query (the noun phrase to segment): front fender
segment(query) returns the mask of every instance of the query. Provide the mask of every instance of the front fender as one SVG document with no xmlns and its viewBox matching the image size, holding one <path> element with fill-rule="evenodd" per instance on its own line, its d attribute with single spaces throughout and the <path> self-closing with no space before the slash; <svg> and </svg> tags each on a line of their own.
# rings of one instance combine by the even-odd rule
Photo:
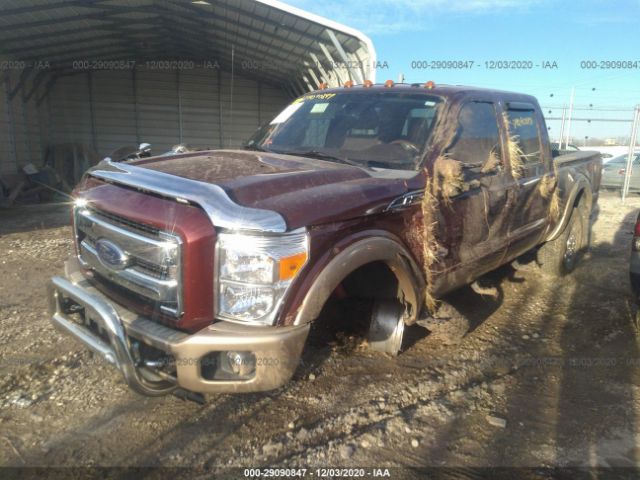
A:
<svg viewBox="0 0 640 480">
<path fill-rule="evenodd" d="M 319 272 L 305 291 L 300 291 L 299 296 L 304 296 L 299 303 L 299 308 L 288 315 L 287 324 L 291 322 L 295 325 L 301 325 L 315 320 L 319 315 L 325 303 L 331 294 L 346 277 L 360 267 L 373 262 L 384 262 L 396 276 L 406 309 L 407 320 L 410 322 L 416 319 L 424 299 L 425 283 L 421 273 L 412 256 L 396 237 L 386 232 L 376 230 L 358 233 L 347 240 L 348 244 L 341 246 L 339 253 L 332 257 L 332 252 L 328 252 L 319 263 Z"/>
</svg>

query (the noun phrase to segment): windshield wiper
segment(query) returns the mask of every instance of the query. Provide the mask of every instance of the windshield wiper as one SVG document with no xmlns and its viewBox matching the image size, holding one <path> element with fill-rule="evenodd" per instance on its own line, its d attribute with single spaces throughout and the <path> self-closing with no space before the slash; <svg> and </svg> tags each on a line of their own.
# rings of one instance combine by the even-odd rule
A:
<svg viewBox="0 0 640 480">
<path fill-rule="evenodd" d="M 364 164 L 351 160 L 347 158 L 335 156 L 327 153 L 316 150 L 310 150 L 301 152 L 295 151 L 281 152 L 286 154 L 291 155 L 306 157 L 315 158 L 322 160 L 327 160 L 345 164 L 371 171 L 372 170 L 368 165 Z"/>
</svg>

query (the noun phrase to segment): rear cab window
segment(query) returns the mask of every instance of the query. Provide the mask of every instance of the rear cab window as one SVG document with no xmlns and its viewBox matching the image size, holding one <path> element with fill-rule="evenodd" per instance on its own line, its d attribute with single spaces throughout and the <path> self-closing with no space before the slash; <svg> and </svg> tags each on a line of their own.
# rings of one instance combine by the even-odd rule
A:
<svg viewBox="0 0 640 480">
<path fill-rule="evenodd" d="M 544 157 L 542 153 L 542 143 L 540 135 L 540 131 L 536 108 L 533 104 L 521 102 L 507 102 L 504 116 L 508 134 L 507 143 L 510 157 L 516 156 L 519 158 L 511 158 L 512 166 L 519 165 L 525 174 L 533 168 L 536 171 L 541 168 Z"/>
</svg>

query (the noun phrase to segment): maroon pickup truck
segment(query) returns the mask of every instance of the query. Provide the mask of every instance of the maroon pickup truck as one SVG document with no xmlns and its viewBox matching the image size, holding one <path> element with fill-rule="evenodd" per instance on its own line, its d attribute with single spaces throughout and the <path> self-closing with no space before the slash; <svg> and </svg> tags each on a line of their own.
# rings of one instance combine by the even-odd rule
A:
<svg viewBox="0 0 640 480">
<path fill-rule="evenodd" d="M 106 159 L 89 171 L 75 191 L 73 219 L 77 255 L 67 262 L 65 277 L 53 277 L 49 291 L 53 324 L 62 331 L 73 336 L 120 369 L 131 388 L 145 395 L 162 395 L 176 388 L 202 393 L 259 391 L 277 388 L 289 380 L 298 365 L 311 326 L 327 302 L 337 295 L 369 299 L 373 307 L 367 313 L 369 345 L 395 355 L 401 350 L 404 326 L 438 317 L 445 294 L 528 252 L 535 252 L 540 271 L 557 275 L 568 274 L 589 242 L 589 221 L 600 183 L 601 158 L 594 152 L 575 152 L 561 156 L 552 151 L 537 99 L 526 95 L 467 87 L 427 84 L 379 85 L 366 84 L 314 91 L 295 100 L 239 150 L 218 150 L 118 162 Z"/>
</svg>

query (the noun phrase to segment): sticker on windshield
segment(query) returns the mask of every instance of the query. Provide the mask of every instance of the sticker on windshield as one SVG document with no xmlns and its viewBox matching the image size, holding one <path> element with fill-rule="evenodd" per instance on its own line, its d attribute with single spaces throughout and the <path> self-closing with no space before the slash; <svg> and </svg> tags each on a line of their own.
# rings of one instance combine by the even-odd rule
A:
<svg viewBox="0 0 640 480">
<path fill-rule="evenodd" d="M 317 103 L 315 104 L 314 104 L 310 111 L 310 113 L 321 113 L 325 112 L 325 111 L 329 105 L 329 103 Z"/>
<path fill-rule="evenodd" d="M 290 118 L 305 102 L 299 102 L 291 104 L 287 107 L 270 122 L 271 125 L 275 124 L 279 124 L 284 122 Z"/>
<path fill-rule="evenodd" d="M 318 93 L 314 94 L 308 94 L 302 97 L 302 99 L 307 100 L 327 100 L 332 98 L 336 96 L 336 94 L 334 93 Z"/>
</svg>

